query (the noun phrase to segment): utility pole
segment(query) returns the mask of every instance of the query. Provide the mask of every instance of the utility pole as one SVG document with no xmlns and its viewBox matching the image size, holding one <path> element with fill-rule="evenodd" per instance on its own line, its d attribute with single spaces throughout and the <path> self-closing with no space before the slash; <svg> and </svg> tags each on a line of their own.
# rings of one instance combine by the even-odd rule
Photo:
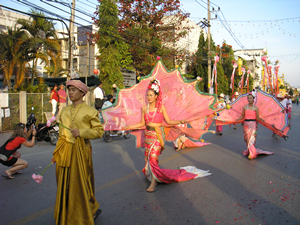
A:
<svg viewBox="0 0 300 225">
<path fill-rule="evenodd" d="M 208 26 L 207 41 L 208 39 L 208 91 L 210 94 L 211 75 L 211 64 L 210 47 L 211 43 L 210 36 L 210 26 Z M 210 24 L 210 0 L 207 0 L 208 17 L 208 24 Z"/>
<path fill-rule="evenodd" d="M 89 35 L 87 35 L 87 71 L 85 80 L 86 86 L 87 84 L 87 77 L 89 76 L 90 64 L 89 66 L 90 62 L 89 58 L 90 54 L 90 50 L 89 39 Z"/>
<path fill-rule="evenodd" d="M 70 37 L 69 57 L 69 64 L 70 76 L 72 76 L 73 68 L 73 57 L 74 41 L 74 28 L 75 12 L 75 0 L 72 0 L 71 9 L 71 10 L 70 27 Z"/>
</svg>

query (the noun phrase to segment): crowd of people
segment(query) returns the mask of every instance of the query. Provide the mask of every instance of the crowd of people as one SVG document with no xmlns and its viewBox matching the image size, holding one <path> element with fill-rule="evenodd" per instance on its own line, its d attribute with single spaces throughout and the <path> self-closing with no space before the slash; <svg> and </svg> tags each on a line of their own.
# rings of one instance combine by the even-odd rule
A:
<svg viewBox="0 0 300 225">
<path fill-rule="evenodd" d="M 105 93 L 100 82 L 94 91 L 95 103 L 95 108 L 86 105 L 83 98 L 89 90 L 87 86 L 79 80 L 68 80 L 66 84 L 69 99 L 72 103 L 66 106 L 67 95 L 64 89 L 64 84 L 59 85 L 60 89 L 55 85 L 51 93 L 52 116 L 56 116 L 56 107 L 59 102 L 59 111 L 57 115 L 61 124 L 59 134 L 59 139 L 53 154 L 52 163 L 56 165 L 56 172 L 57 190 L 54 217 L 57 224 L 93 224 L 95 219 L 101 214 L 100 206 L 95 197 L 94 176 L 92 158 L 92 147 L 89 139 L 100 138 L 104 132 L 103 126 L 99 119 L 99 111 L 112 106 L 113 96 L 109 95 L 104 103 Z M 177 170 L 165 169 L 160 168 L 158 161 L 160 155 L 164 149 L 164 132 L 163 119 L 169 126 L 187 126 L 187 120 L 171 120 L 165 107 L 162 103 L 162 95 L 159 80 L 153 79 L 146 90 L 148 104 L 141 108 L 141 121 L 136 124 L 123 127 L 122 130 L 134 130 L 145 127 L 145 150 L 144 155 L 145 163 L 143 173 L 150 183 L 146 191 L 151 193 L 156 190 L 158 183 L 168 183 L 185 181 L 211 175 L 208 171 L 199 169 L 193 166 L 181 167 Z M 21 154 L 17 151 L 22 145 L 33 147 L 36 132 L 34 128 L 27 130 L 25 124 L 19 123 L 16 127 L 12 135 L 0 149 L 0 163 L 10 168 L 5 171 L 6 175 L 2 175 L 7 179 L 15 179 L 14 175 L 21 174 L 20 170 L 24 169 L 29 165 L 26 161 L 20 158 Z M 227 120 L 228 124 L 234 124 L 235 128 L 237 123 L 243 122 L 244 140 L 248 148 L 242 153 L 250 159 L 254 159 L 260 154 L 273 154 L 273 152 L 264 151 L 255 147 L 257 132 L 257 121 L 265 122 L 260 116 L 258 106 L 254 105 L 255 92 L 250 92 L 247 97 L 248 104 L 244 105 L 240 118 L 234 120 Z M 179 151 L 187 147 L 200 147 L 208 143 L 193 142 L 182 132 L 173 143 L 175 150 Z M 216 106 L 219 111 L 225 108 L 229 101 L 222 92 L 218 97 Z M 281 103 L 286 108 L 290 118 L 292 101 L 287 97 Z M 222 136 L 223 126 L 216 124 L 216 133 Z M 230 102 L 239 101 L 239 95 L 236 91 Z M 32 139 L 28 140 L 29 135 L 32 135 Z"/>
</svg>

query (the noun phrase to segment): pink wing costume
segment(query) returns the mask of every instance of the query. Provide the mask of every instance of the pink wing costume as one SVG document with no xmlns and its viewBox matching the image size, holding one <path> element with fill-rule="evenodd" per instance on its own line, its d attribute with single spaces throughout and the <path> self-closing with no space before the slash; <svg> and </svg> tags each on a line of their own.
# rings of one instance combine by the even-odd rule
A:
<svg viewBox="0 0 300 225">
<path fill-rule="evenodd" d="M 211 175 L 206 171 L 200 170 L 193 166 L 184 167 L 178 170 L 162 169 L 158 166 L 158 158 L 164 148 L 164 139 L 168 141 L 173 141 L 183 133 L 189 137 L 198 140 L 205 133 L 210 132 L 207 125 L 211 123 L 211 120 L 207 121 L 206 117 L 213 114 L 217 110 L 214 106 L 217 96 L 200 92 L 197 86 L 198 81 L 187 81 L 181 75 L 179 70 L 167 71 L 161 60 L 159 60 L 149 76 L 143 77 L 138 84 L 126 89 L 118 90 L 117 99 L 113 106 L 101 112 L 104 122 L 104 130 L 120 130 L 122 127 L 136 124 L 141 121 L 141 110 L 143 106 L 147 104 L 147 91 L 150 81 L 156 79 L 160 81 L 161 101 L 169 116 L 170 120 L 183 120 L 187 121 L 191 124 L 192 128 L 172 126 L 168 125 L 163 119 L 163 116 L 158 112 L 148 112 L 145 116 L 146 124 L 152 121 L 162 121 L 162 127 L 146 127 L 130 132 L 136 136 L 136 147 L 145 147 L 145 158 L 146 164 L 143 171 L 147 179 L 151 180 L 153 178 L 160 182 L 168 183 L 188 180 L 203 176 Z"/>
<path fill-rule="evenodd" d="M 255 148 L 255 143 L 257 135 L 257 122 L 258 122 L 286 140 L 287 136 L 288 138 L 287 133 L 290 127 L 285 110 L 285 108 L 275 97 L 264 92 L 260 90 L 256 90 L 255 95 L 254 103 L 259 109 L 259 115 L 265 122 L 259 121 L 261 120 L 256 121 L 256 112 L 252 110 L 245 110 L 245 116 L 244 120 L 236 121 L 242 114 L 243 107 L 248 104 L 247 98 L 248 94 L 244 94 L 238 97 L 238 99 L 231 104 L 231 109 L 227 110 L 227 108 L 220 112 L 216 122 L 217 125 L 224 125 L 236 123 L 240 123 L 244 122 L 244 139 L 247 145 L 247 150 L 242 152 L 244 155 L 248 155 L 250 159 L 255 158 L 260 154 L 274 154 L 271 152 L 263 151 L 263 150 Z"/>
</svg>

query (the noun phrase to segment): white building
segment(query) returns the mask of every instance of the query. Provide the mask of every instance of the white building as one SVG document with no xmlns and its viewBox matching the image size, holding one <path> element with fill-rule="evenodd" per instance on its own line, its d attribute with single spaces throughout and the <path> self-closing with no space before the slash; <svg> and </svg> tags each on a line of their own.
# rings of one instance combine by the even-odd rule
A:
<svg viewBox="0 0 300 225">
<path fill-rule="evenodd" d="M 169 24 L 166 26 L 170 26 L 170 29 L 168 29 L 168 32 L 177 32 L 182 31 L 183 27 L 188 27 L 190 30 L 185 37 L 181 38 L 173 44 L 174 43 L 165 43 L 165 45 L 171 48 L 180 49 L 184 49 L 187 53 L 186 57 L 186 61 L 182 66 L 182 73 L 186 73 L 186 68 L 189 62 L 189 58 L 198 50 L 199 37 L 202 29 L 206 40 L 207 35 L 206 33 L 199 25 L 192 21 L 188 19 L 185 19 L 179 26 L 176 22 L 176 21 L 175 17 L 171 16 L 167 17 L 166 16 L 163 20 L 164 24 Z M 178 29 L 179 27 L 179 31 L 177 31 Z"/>
<path fill-rule="evenodd" d="M 251 70 L 251 74 L 253 78 L 253 86 L 256 87 L 260 87 L 261 82 L 262 78 L 262 74 L 263 66 L 261 58 L 267 50 L 267 48 L 262 48 L 260 49 L 256 49 L 238 50 L 234 50 L 234 54 L 236 58 L 239 57 L 240 57 L 246 60 L 248 68 Z"/>
</svg>

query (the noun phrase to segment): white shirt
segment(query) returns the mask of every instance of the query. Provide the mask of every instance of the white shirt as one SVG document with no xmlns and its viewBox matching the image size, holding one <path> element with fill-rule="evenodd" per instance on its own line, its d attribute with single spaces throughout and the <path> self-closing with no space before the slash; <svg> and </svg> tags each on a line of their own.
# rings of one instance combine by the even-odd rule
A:
<svg viewBox="0 0 300 225">
<path fill-rule="evenodd" d="M 106 108 L 112 105 L 113 104 L 109 101 L 105 101 L 105 102 L 102 107 L 102 109 Z"/>
<path fill-rule="evenodd" d="M 281 104 L 285 107 L 287 107 L 287 105 L 286 105 L 288 100 L 285 98 L 285 99 L 281 101 Z"/>
<path fill-rule="evenodd" d="M 96 88 L 95 89 L 93 93 L 94 93 L 94 98 L 103 99 L 104 98 L 102 89 L 100 87 L 98 87 Z"/>
</svg>

